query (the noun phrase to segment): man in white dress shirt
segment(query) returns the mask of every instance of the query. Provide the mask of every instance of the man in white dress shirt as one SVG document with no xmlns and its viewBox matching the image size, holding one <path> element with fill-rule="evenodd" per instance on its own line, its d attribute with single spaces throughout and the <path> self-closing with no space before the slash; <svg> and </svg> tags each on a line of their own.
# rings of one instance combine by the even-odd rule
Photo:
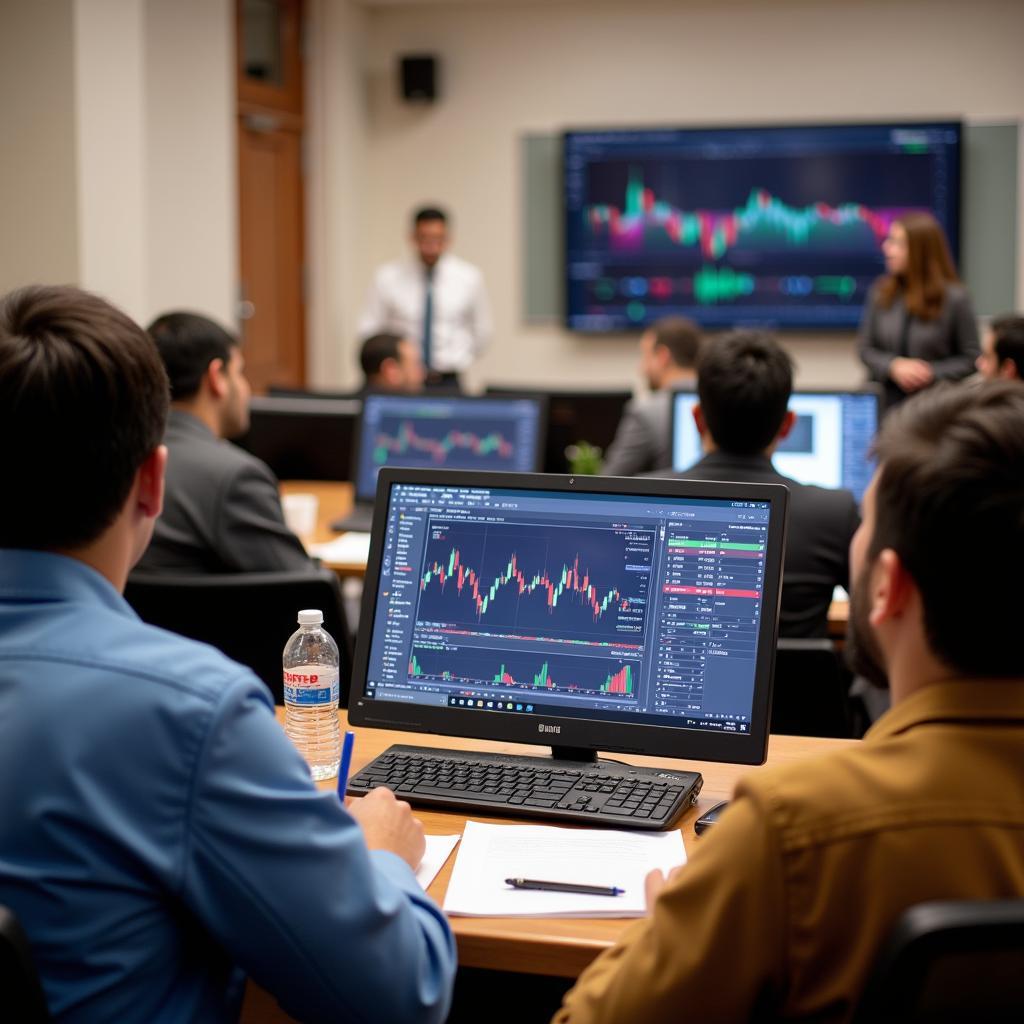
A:
<svg viewBox="0 0 1024 1024">
<path fill-rule="evenodd" d="M 491 332 L 491 317 L 482 275 L 478 268 L 446 252 L 449 241 L 447 215 L 438 208 L 422 208 L 414 216 L 412 238 L 415 254 L 414 258 L 385 263 L 376 272 L 359 324 L 359 334 L 362 339 L 381 332 L 395 333 L 415 340 L 420 344 L 424 364 L 428 372 L 427 387 L 458 385 L 458 374 L 467 369 L 489 340 Z"/>
</svg>

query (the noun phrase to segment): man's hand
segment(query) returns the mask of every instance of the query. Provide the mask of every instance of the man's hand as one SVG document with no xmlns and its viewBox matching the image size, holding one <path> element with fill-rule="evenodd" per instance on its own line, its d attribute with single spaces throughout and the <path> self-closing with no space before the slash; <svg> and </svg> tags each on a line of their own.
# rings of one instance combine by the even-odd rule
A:
<svg viewBox="0 0 1024 1024">
<path fill-rule="evenodd" d="M 934 379 L 934 374 L 931 366 L 926 360 L 898 357 L 891 362 L 889 369 L 889 376 L 904 392 L 912 393 L 930 385 Z"/>
<path fill-rule="evenodd" d="M 655 869 L 648 873 L 645 879 L 646 913 L 651 913 L 655 901 L 663 889 L 674 881 L 684 869 L 685 865 L 679 865 L 671 870 L 666 878 L 660 869 Z"/>
<path fill-rule="evenodd" d="M 425 849 L 424 831 L 421 821 L 413 816 L 409 803 L 397 800 L 391 790 L 384 788 L 376 788 L 363 798 L 352 800 L 347 808 L 363 830 L 367 846 L 371 849 L 389 850 L 402 858 L 415 870 L 421 862 Z"/>
</svg>

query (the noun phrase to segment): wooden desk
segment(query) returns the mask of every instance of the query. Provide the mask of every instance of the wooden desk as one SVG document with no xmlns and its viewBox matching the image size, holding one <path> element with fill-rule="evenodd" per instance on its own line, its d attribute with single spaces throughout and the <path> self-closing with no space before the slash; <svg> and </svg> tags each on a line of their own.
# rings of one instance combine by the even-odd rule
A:
<svg viewBox="0 0 1024 1024">
<path fill-rule="evenodd" d="M 496 918 L 454 918 L 450 921 L 457 940 L 459 966 L 574 978 L 603 950 L 613 944 L 631 920 Z M 692 828 L 697 817 L 716 803 L 731 797 L 736 782 L 746 773 L 763 769 L 727 764 L 689 762 L 614 753 L 614 758 L 631 763 L 700 771 L 705 780 L 698 804 L 686 812 L 679 823 L 688 850 L 700 841 Z M 351 768 L 352 775 L 394 743 L 525 754 L 549 755 L 550 748 L 374 729 L 358 729 Z M 767 764 L 771 766 L 799 761 L 860 741 L 781 736 L 771 736 Z M 251 985 L 242 1019 L 248 1024 L 290 1021 L 266 993 Z M 418 807 L 415 811 L 429 835 L 462 833 L 467 815 Z M 442 905 L 458 847 L 427 891 Z M 493 823 L 507 823 L 516 819 L 492 817 L 474 813 L 472 819 Z M 347 714 L 340 710 L 341 728 L 347 728 Z M 335 779 L 320 784 L 321 788 L 335 788 Z M 279 707 L 276 712 L 281 720 L 285 711 Z"/>
</svg>

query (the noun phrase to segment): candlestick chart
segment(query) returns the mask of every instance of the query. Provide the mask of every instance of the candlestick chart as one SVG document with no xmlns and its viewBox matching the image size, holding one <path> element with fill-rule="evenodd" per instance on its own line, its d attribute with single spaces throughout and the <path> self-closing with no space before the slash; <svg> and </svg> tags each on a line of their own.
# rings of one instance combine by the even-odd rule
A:
<svg viewBox="0 0 1024 1024">
<path fill-rule="evenodd" d="M 654 537 L 653 531 L 578 528 L 549 525 L 454 523 L 432 528 L 420 577 L 416 621 L 462 627 L 473 633 L 505 633 L 532 640 L 553 639 L 594 643 L 636 642 L 643 634 Z"/>
<path fill-rule="evenodd" d="M 510 424 L 507 420 L 492 424 L 475 420 L 472 429 L 455 428 L 449 420 L 384 418 L 375 433 L 373 447 L 373 460 L 379 467 L 395 460 L 402 466 L 429 466 L 438 467 L 507 470 L 518 468 L 515 464 L 516 447 L 509 430 Z"/>
</svg>

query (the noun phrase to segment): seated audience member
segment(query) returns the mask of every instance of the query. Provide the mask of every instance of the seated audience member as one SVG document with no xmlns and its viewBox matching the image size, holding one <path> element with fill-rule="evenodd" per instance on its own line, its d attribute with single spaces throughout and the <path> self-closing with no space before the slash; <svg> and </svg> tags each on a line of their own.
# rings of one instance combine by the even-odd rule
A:
<svg viewBox="0 0 1024 1024">
<path fill-rule="evenodd" d="M 193 313 L 175 312 L 161 316 L 148 327 L 170 378 L 171 406 L 164 442 L 169 451 L 163 514 L 156 523 L 152 542 L 139 564 L 142 570 L 187 573 L 302 570 L 312 566 L 302 544 L 284 522 L 277 479 L 265 463 L 226 440 L 243 434 L 248 429 L 250 386 L 244 374 L 244 359 L 237 339 L 211 320 Z"/>
<path fill-rule="evenodd" d="M 777 444 L 789 434 L 797 418 L 787 408 L 792 389 L 793 368 L 789 357 L 772 337 L 754 331 L 737 331 L 706 345 L 698 365 L 698 405 L 693 409 L 705 456 L 688 470 L 673 474 L 676 478 L 785 484 L 790 490 L 788 541 L 785 554 L 780 632 L 783 637 L 818 637 L 828 635 L 827 615 L 835 587 L 848 585 L 848 546 L 860 520 L 851 492 L 804 485 L 779 474 L 770 462 Z"/>
<path fill-rule="evenodd" d="M 976 364 L 978 372 L 986 379 L 1004 378 L 1020 380 L 1024 380 L 1024 316 L 1008 314 L 993 319 L 988 326 L 982 341 L 982 350 Z"/>
<path fill-rule="evenodd" d="M 166 450 L 161 444 L 168 401 L 167 379 L 152 339 L 101 299 L 71 288 L 33 288 L 9 295 L 0 308 L 0 432 L 19 441 L 0 446 L 0 473 L 20 499 L 0 503 L 0 902 L 15 911 L 27 935 L 52 1017 L 64 1021 L 237 1021 L 246 974 L 271 992 L 297 1020 L 442 1021 L 446 1017 L 455 967 L 455 946 L 443 913 L 421 890 L 413 871 L 424 850 L 423 830 L 406 805 L 382 788 L 345 808 L 333 791 L 319 791 L 275 718 L 265 686 L 249 671 L 208 647 L 140 622 L 120 595 L 129 570 L 146 545 L 161 507 Z"/>
<path fill-rule="evenodd" d="M 364 377 L 363 392 L 373 391 L 405 393 L 418 393 L 423 391 L 426 373 L 418 347 L 410 340 L 395 334 L 381 333 L 367 338 L 361 346 L 360 363 Z"/>
<path fill-rule="evenodd" d="M 1024 899 L 1024 650 L 1019 641 L 1019 603 L 1006 599 L 1006 582 L 1024 574 L 1024 388 L 998 381 L 984 388 L 935 387 L 892 412 L 878 442 L 879 468 L 864 497 L 864 520 L 850 548 L 853 583 L 849 639 L 851 660 L 859 673 L 892 691 L 892 706 L 861 742 L 815 761 L 755 771 L 739 783 L 729 808 L 666 882 L 657 871 L 646 880 L 650 913 L 583 973 L 554 1020 L 558 1023 L 791 1020 L 848 1022 L 879 948 L 902 911 L 923 901 Z M 999 558 L 980 559 L 970 545 L 949 545 L 967 522 L 979 537 L 1001 538 Z M 964 628 L 965 594 L 982 611 Z"/>
<path fill-rule="evenodd" d="M 650 389 L 650 394 L 632 399 L 626 406 L 615 437 L 607 452 L 602 469 L 602 474 L 626 476 L 648 471 L 672 468 L 671 436 L 671 413 L 672 391 L 684 387 L 691 387 L 695 378 L 695 366 L 703 340 L 696 324 L 684 318 L 672 317 L 659 320 L 640 337 L 640 370 Z"/>
</svg>

